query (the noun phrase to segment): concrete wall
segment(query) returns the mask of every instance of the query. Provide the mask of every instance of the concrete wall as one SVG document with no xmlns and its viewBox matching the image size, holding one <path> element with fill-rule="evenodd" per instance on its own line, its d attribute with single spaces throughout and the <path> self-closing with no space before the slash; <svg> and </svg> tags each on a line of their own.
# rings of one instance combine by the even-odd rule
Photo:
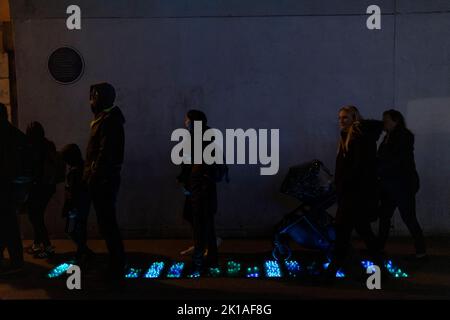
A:
<svg viewBox="0 0 450 320">
<path fill-rule="evenodd" d="M 10 107 L 10 99 L 9 76 L 9 70 L 8 55 L 4 47 L 3 42 L 3 36 L 4 32 L 3 22 L 0 21 L 0 102 L 6 105 L 9 111 Z"/>
<path fill-rule="evenodd" d="M 260 176 L 258 166 L 231 166 L 231 183 L 219 186 L 220 208 L 216 223 L 221 234 L 231 236 L 251 236 L 268 234 L 275 223 L 298 202 L 278 193 L 282 180 L 291 165 L 318 158 L 333 169 L 337 140 L 336 112 L 340 106 L 351 103 L 359 106 L 364 116 L 379 118 L 383 110 L 395 106 L 405 113 L 411 128 L 417 135 L 416 157 L 423 183 L 418 202 L 419 218 L 428 233 L 450 232 L 449 160 L 450 154 L 448 132 L 450 117 L 450 1 L 388 0 L 376 1 L 383 11 L 381 31 L 369 31 L 366 27 L 366 9 L 373 1 L 292 0 L 212 1 L 77 0 L 83 14 L 82 31 L 68 31 L 65 26 L 65 9 L 72 1 L 16 0 L 10 3 L 15 29 L 20 127 L 24 128 L 29 121 L 38 120 L 45 125 L 48 135 L 60 147 L 71 141 L 86 146 L 91 115 L 88 104 L 88 90 L 91 83 L 108 80 L 118 88 L 118 102 L 127 117 L 127 135 L 126 158 L 119 204 L 119 220 L 127 236 L 184 236 L 190 231 L 181 216 L 183 197 L 174 180 L 179 169 L 170 162 L 170 133 L 182 125 L 183 115 L 189 108 L 201 106 L 209 116 L 211 125 L 220 128 L 280 128 L 280 170 L 277 176 Z M 73 85 L 61 85 L 52 80 L 46 69 L 49 54 L 61 45 L 71 45 L 81 51 L 86 63 L 86 69 L 82 79 Z M 58 210 L 61 204 L 61 192 L 52 202 L 48 219 L 52 231 L 56 236 L 62 229 Z M 396 219 L 395 230 L 402 233 L 405 227 Z"/>
<path fill-rule="evenodd" d="M 7 31 L 5 25 L 3 24 L 10 21 L 10 17 L 9 2 L 6 0 L 0 0 L 0 102 L 6 105 L 10 111 L 10 97 L 9 74 L 9 62 L 8 58 L 7 49 L 5 46 L 6 34 Z"/>
</svg>

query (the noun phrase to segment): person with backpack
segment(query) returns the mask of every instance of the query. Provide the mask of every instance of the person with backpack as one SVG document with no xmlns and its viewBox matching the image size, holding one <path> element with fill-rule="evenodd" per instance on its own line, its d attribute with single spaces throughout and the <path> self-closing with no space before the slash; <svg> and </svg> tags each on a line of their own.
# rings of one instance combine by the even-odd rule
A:
<svg viewBox="0 0 450 320">
<path fill-rule="evenodd" d="M 218 263 L 218 254 L 216 233 L 214 219 L 215 214 L 217 210 L 217 196 L 216 183 L 220 174 L 216 165 L 207 165 L 206 163 L 196 164 L 183 164 L 181 175 L 177 176 L 177 181 L 183 185 L 186 197 L 184 209 L 184 218 L 191 223 L 193 228 L 194 248 L 192 256 L 192 273 L 202 274 L 208 267 L 215 267 Z M 193 135 L 194 126 L 194 122 L 201 122 L 204 131 L 208 130 L 207 123 L 207 117 L 202 111 L 196 110 L 189 110 L 185 116 L 184 125 L 191 133 L 191 150 L 195 150 Z M 210 142 L 203 142 L 202 149 L 203 150 Z"/>
<path fill-rule="evenodd" d="M 87 247 L 87 223 L 90 207 L 90 201 L 88 191 L 83 179 L 84 161 L 79 147 L 75 144 L 69 144 L 64 147 L 61 152 L 62 158 L 65 164 L 69 167 L 66 178 L 64 204 L 62 212 L 63 217 L 66 218 L 66 226 L 65 231 L 77 246 L 77 250 L 75 258 L 75 264 L 83 268 L 93 256 L 94 253 Z"/>
<path fill-rule="evenodd" d="M 32 122 L 27 126 L 26 135 L 31 147 L 33 163 L 32 174 L 32 183 L 27 204 L 28 214 L 34 233 L 34 239 L 33 243 L 27 250 L 28 253 L 39 259 L 47 259 L 54 255 L 55 250 L 50 241 L 45 222 L 45 214 L 48 204 L 56 191 L 56 186 L 58 178 L 58 155 L 54 143 L 46 138 L 44 129 L 41 123 L 37 122 Z"/>
</svg>

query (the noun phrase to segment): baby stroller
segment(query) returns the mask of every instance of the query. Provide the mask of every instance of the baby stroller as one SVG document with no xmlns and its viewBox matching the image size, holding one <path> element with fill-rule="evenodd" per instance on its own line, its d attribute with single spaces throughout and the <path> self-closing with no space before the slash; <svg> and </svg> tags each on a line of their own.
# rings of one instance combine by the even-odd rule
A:
<svg viewBox="0 0 450 320">
<path fill-rule="evenodd" d="M 290 168 L 288 174 L 284 180 L 280 191 L 287 195 L 292 196 L 301 201 L 301 205 L 285 216 L 281 222 L 276 225 L 275 232 L 273 240 L 274 248 L 272 252 L 273 256 L 276 260 L 286 260 L 290 258 L 292 252 L 289 246 L 289 240 L 292 239 L 303 247 L 310 249 L 316 249 L 323 252 L 328 256 L 331 252 L 335 239 L 335 233 L 333 225 L 333 217 L 329 215 L 326 210 L 332 206 L 336 201 L 336 195 L 333 182 L 333 176 L 320 160 L 314 160 L 309 162 L 296 166 Z"/>
</svg>

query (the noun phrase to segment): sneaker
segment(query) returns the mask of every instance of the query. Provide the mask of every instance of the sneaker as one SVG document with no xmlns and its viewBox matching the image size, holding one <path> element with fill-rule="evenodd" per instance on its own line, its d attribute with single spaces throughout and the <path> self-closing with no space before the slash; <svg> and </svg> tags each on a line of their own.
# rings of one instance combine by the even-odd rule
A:
<svg viewBox="0 0 450 320">
<path fill-rule="evenodd" d="M 180 252 L 180 255 L 188 255 L 193 253 L 194 251 L 194 246 L 192 246 L 188 248 L 187 249 Z"/>
<path fill-rule="evenodd" d="M 48 259 L 52 257 L 55 253 L 55 248 L 52 246 L 48 246 L 36 254 L 35 253 L 34 258 L 39 259 Z"/>
<path fill-rule="evenodd" d="M 424 260 L 428 259 L 428 255 L 424 252 L 425 253 L 416 253 L 415 257 L 416 257 L 417 260 Z"/>
<path fill-rule="evenodd" d="M 35 255 L 41 252 L 43 248 L 42 247 L 41 245 L 32 243 L 32 245 L 26 248 L 26 252 L 31 255 Z"/>
</svg>

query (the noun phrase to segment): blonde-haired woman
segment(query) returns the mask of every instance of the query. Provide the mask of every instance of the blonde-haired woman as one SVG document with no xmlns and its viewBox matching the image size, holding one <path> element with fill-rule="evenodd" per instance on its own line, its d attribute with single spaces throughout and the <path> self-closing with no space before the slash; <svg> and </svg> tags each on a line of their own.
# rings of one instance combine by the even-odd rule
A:
<svg viewBox="0 0 450 320">
<path fill-rule="evenodd" d="M 377 179 L 376 170 L 376 157 L 377 147 L 376 143 L 382 131 L 382 121 L 363 120 L 356 106 L 344 106 L 339 110 L 338 119 L 341 133 L 336 161 L 335 180 L 338 202 L 338 209 L 336 215 L 336 241 L 333 259 L 328 271 L 332 275 L 344 265 L 353 229 L 359 234 L 374 258 L 379 258 L 377 239 L 371 229 L 370 222 L 376 212 L 377 197 L 376 188 Z"/>
</svg>

